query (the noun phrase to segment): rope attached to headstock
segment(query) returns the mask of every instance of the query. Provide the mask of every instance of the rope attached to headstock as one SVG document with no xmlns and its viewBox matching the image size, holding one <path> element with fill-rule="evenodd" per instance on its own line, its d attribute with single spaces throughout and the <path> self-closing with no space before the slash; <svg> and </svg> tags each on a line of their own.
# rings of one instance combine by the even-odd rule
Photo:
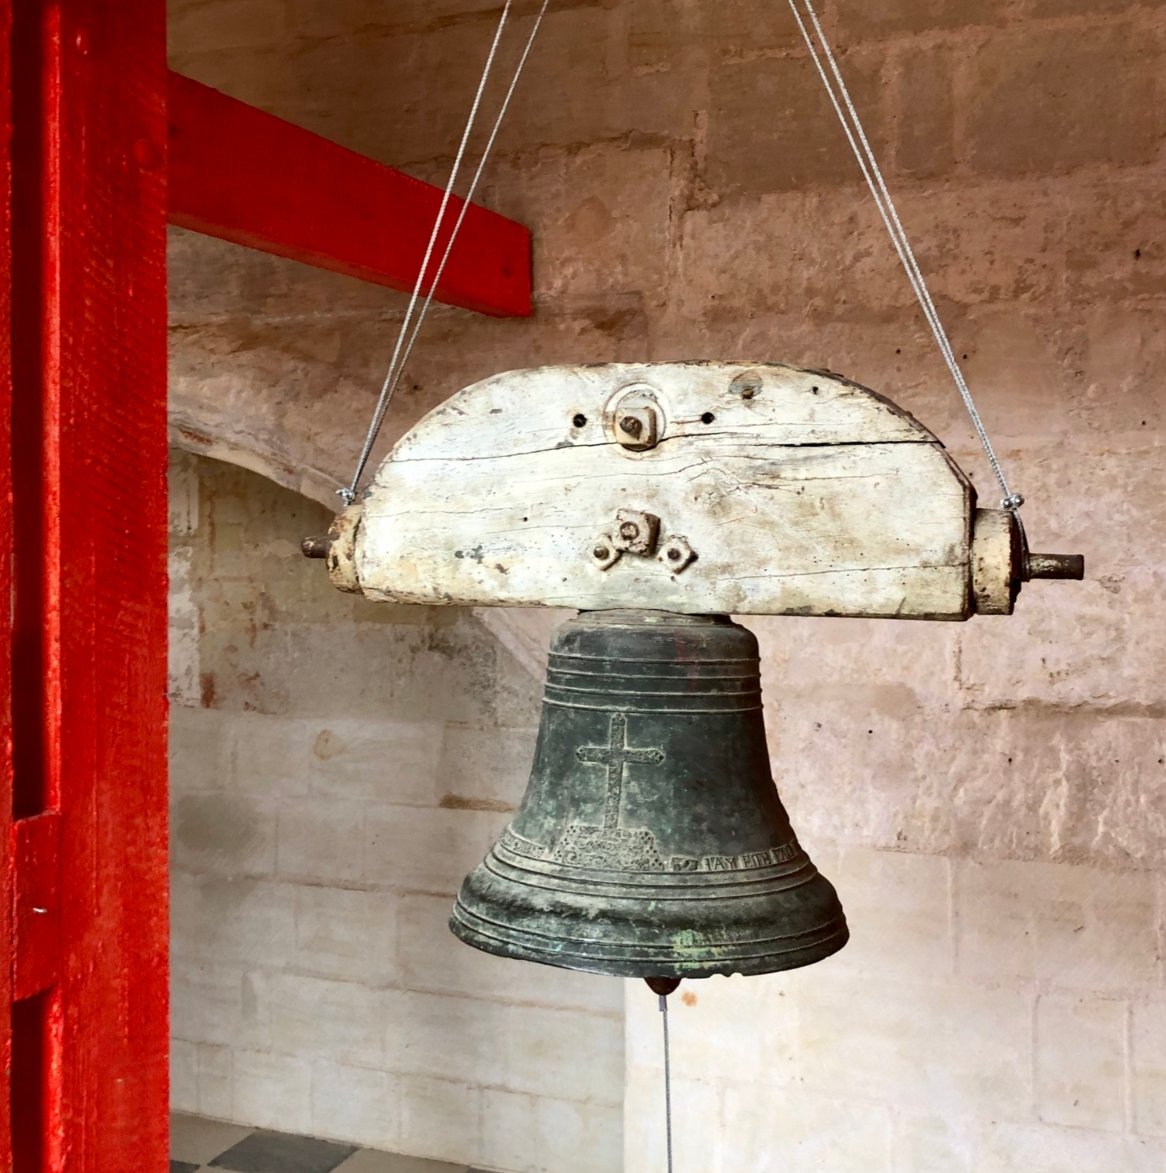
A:
<svg viewBox="0 0 1166 1173">
<path fill-rule="evenodd" d="M 902 265 L 979 438 L 1003 496 L 1001 507 L 1018 515 L 1024 497 L 1011 489 L 976 405 L 966 379 L 939 314 L 855 104 L 812 0 L 787 0 L 813 62 L 872 195 Z"/>
<path fill-rule="evenodd" d="M 492 42 L 416 280 L 399 332 L 368 431 L 350 484 L 337 492 L 347 506 L 353 503 L 386 414 L 423 325 L 490 156 L 549 5 L 549 0 L 543 0 L 516 65 L 442 256 L 434 270 L 423 299 L 422 291 L 464 159 L 514 0 L 506 0 Z"/>
</svg>

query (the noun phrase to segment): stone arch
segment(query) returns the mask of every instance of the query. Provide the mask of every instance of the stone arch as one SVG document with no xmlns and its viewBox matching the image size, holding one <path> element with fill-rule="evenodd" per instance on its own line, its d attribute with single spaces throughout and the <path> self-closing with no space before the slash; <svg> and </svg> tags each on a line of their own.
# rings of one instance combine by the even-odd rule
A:
<svg viewBox="0 0 1166 1173">
<path fill-rule="evenodd" d="M 340 479 L 336 472 L 340 465 L 338 454 L 325 452 L 322 461 L 317 453 L 309 460 L 310 437 L 291 425 L 278 425 L 273 411 L 256 396 L 250 398 L 255 410 L 241 414 L 207 401 L 207 397 L 180 390 L 170 396 L 169 433 L 171 446 L 196 455 L 211 458 L 255 472 L 283 488 L 289 489 L 328 508 L 336 508 Z"/>
</svg>

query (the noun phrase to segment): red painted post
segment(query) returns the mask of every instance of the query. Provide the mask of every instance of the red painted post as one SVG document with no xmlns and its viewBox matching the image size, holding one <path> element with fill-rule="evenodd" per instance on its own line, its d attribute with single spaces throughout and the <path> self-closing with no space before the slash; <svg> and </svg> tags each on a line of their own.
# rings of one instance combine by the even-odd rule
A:
<svg viewBox="0 0 1166 1173">
<path fill-rule="evenodd" d="M 9 0 L 3 10 L 13 18 L 10 66 L 12 195 L 11 310 L 0 320 L 1 350 L 11 353 L 0 392 L 5 401 L 0 479 L 11 464 L 11 495 L 0 480 L 0 590 L 11 568 L 12 651 L 0 646 L 0 693 L 12 699 L 12 798 L 0 798 L 10 827 L 5 858 L 16 909 L 4 979 L 14 1037 L 10 1091 L 13 1173 L 161 1173 L 167 1166 L 167 1119 L 166 590 L 165 10 L 162 0 Z"/>
<path fill-rule="evenodd" d="M 13 1169 L 11 1136 L 12 1072 L 12 1001 L 13 957 L 3 955 L 12 941 L 12 907 L 15 863 L 13 852 L 4 848 L 10 843 L 13 809 L 11 744 L 11 627 L 9 607 L 0 606 L 0 1169 Z M 11 502 L 11 448 L 9 434 L 12 399 L 11 331 L 12 279 L 10 236 L 11 206 L 11 5 L 0 5 L 0 551 L 12 551 Z M 0 600 L 11 599 L 11 558 L 0 555 Z"/>
<path fill-rule="evenodd" d="M 399 290 L 412 290 L 442 198 L 441 190 L 181 75 L 171 74 L 169 97 L 170 149 L 170 221 L 176 225 Z M 435 297 L 439 301 L 498 316 L 525 316 L 531 313 L 531 239 L 527 227 L 473 204 L 468 212 Z M 435 268 L 463 202 L 453 199 L 432 264 Z"/>
</svg>

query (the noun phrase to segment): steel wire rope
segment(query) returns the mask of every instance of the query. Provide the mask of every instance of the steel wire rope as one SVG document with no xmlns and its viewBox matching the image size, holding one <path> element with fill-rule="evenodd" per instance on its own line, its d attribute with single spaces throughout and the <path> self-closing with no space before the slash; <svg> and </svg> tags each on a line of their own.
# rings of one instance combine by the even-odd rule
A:
<svg viewBox="0 0 1166 1173">
<path fill-rule="evenodd" d="M 1017 515 L 1025 500 L 1021 494 L 1012 491 L 934 301 L 858 111 L 812 0 L 801 0 L 814 30 L 813 35 L 795 0 L 787 0 L 805 44 L 855 157 L 939 350 L 960 395 L 1002 493 L 1001 506 Z M 821 51 L 813 38 L 815 33 L 820 43 Z"/>
<path fill-rule="evenodd" d="M 355 500 L 371 453 L 404 370 L 421 330 L 509 108 L 549 5 L 549 0 L 543 0 L 516 65 L 446 246 L 418 311 L 417 306 L 464 159 L 514 0 L 506 0 L 491 45 L 419 270 L 354 474 L 348 486 L 337 491 L 347 506 Z"/>
</svg>

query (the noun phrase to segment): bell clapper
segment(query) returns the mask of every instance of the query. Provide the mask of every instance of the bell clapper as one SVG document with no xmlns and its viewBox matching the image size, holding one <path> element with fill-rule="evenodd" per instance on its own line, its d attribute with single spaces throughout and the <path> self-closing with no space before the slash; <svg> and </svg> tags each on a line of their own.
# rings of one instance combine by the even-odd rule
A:
<svg viewBox="0 0 1166 1173">
<path fill-rule="evenodd" d="M 668 1173 L 673 1173 L 672 1115 L 670 1067 L 670 1049 L 667 999 L 681 984 L 681 979 L 656 977 L 645 979 L 646 984 L 658 997 L 660 1010 L 662 1015 L 663 1033 L 665 1112 L 665 1118 Z"/>
</svg>

